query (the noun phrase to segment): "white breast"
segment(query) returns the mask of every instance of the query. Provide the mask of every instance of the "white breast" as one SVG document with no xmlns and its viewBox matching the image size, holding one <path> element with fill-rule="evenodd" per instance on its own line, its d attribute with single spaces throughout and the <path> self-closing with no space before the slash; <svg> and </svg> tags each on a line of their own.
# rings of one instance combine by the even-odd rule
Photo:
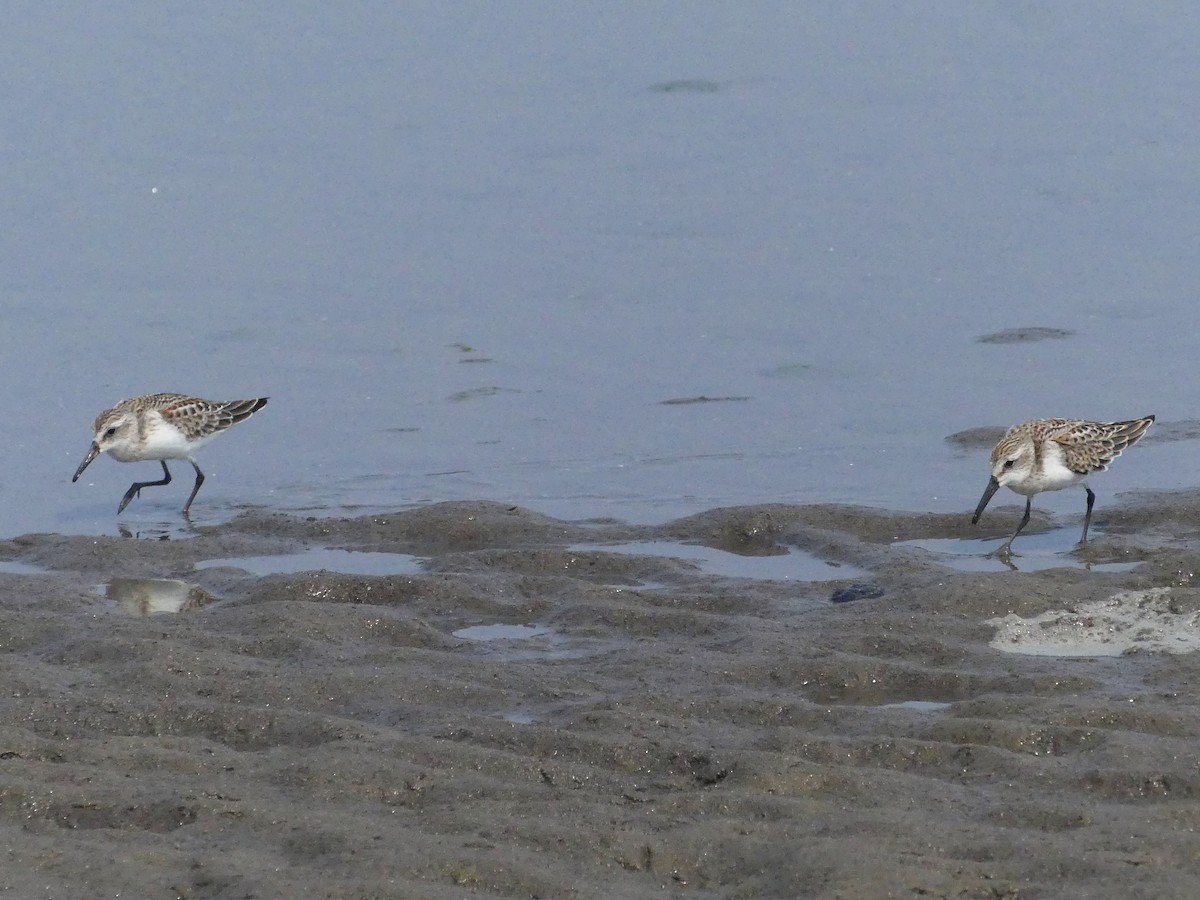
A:
<svg viewBox="0 0 1200 900">
<path fill-rule="evenodd" d="M 1040 468 L 1033 469 L 1021 483 L 1010 483 L 1008 486 L 1018 493 L 1027 496 L 1042 492 L 1058 490 L 1078 484 L 1086 480 L 1087 475 L 1074 472 L 1065 465 L 1065 456 L 1060 445 L 1053 441 L 1048 441 L 1044 444 Z"/>
</svg>

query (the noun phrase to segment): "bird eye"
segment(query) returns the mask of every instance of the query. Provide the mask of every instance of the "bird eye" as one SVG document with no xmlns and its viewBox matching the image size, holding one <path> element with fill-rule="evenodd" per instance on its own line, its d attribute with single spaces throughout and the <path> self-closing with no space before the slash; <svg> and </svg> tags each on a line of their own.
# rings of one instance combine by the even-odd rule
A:
<svg viewBox="0 0 1200 900">
<path fill-rule="evenodd" d="M 116 426 L 110 426 L 104 433 L 104 437 L 111 437 L 115 434 L 117 430 Z"/>
<path fill-rule="evenodd" d="M 1004 469 L 1010 469 L 1015 465 L 1015 460 L 1009 459 L 1004 462 Z"/>
</svg>

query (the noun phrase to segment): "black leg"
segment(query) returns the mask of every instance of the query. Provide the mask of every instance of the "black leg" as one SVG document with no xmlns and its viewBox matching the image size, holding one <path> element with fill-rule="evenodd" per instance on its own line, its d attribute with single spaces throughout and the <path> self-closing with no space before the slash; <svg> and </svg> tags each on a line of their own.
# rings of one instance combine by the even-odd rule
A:
<svg viewBox="0 0 1200 900">
<path fill-rule="evenodd" d="M 1031 497 L 1028 497 L 1024 514 L 1015 532 L 997 552 L 1002 556 L 1007 556 L 1011 554 L 1011 547 L 1012 543 L 1029 521 L 1031 512 Z"/>
<path fill-rule="evenodd" d="M 157 486 L 166 485 L 171 482 L 171 475 L 164 460 L 160 460 L 164 474 L 164 478 L 160 481 L 154 481 L 135 483 L 130 487 L 124 496 L 118 508 L 118 515 L 124 510 L 134 497 L 138 496 L 141 489 L 148 486 Z"/>
<path fill-rule="evenodd" d="M 1087 507 L 1080 544 L 1086 544 L 1091 515 L 1095 498 L 1094 492 L 1089 487 L 1085 486 L 1087 497 Z"/>
<path fill-rule="evenodd" d="M 188 516 L 190 507 L 198 492 L 203 482 L 205 477 L 194 460 L 189 460 L 195 469 L 196 474 L 196 478 L 193 489 L 182 511 L 184 516 Z"/>
</svg>

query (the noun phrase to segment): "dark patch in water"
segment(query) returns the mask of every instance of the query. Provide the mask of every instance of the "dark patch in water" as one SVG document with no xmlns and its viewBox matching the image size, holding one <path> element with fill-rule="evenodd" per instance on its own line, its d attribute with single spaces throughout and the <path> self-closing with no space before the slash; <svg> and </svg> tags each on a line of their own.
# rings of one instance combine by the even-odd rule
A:
<svg viewBox="0 0 1200 900">
<path fill-rule="evenodd" d="M 981 426 L 974 428 L 968 429 L 946 436 L 944 440 L 965 450 L 989 449 L 996 444 L 1007 430 L 1002 426 Z"/>
<path fill-rule="evenodd" d="M 462 391 L 451 395 L 448 399 L 452 401 L 458 402 L 485 397 L 493 396 L 505 393 L 521 393 L 517 389 L 505 388 L 494 386 L 486 386 Z"/>
<path fill-rule="evenodd" d="M 1065 339 L 1076 333 L 1070 330 L 1048 327 L 1024 327 L 1004 330 L 976 337 L 976 342 L 988 344 L 1005 344 L 1030 343 L 1045 340 Z"/>
<path fill-rule="evenodd" d="M 780 365 L 762 372 L 763 376 L 771 378 L 786 378 L 795 377 L 807 372 L 812 369 L 812 364 L 806 363 L 794 363 Z"/>
<path fill-rule="evenodd" d="M 1143 439 L 1143 443 L 1163 443 L 1195 439 L 1200 438 L 1200 421 L 1194 420 L 1180 420 L 1172 422 L 1156 422 Z"/>
<path fill-rule="evenodd" d="M 648 91 L 656 93 L 717 93 L 721 87 L 719 83 L 700 79 L 679 79 L 654 84 L 649 86 Z"/>
<path fill-rule="evenodd" d="M 684 398 L 676 398 L 660 401 L 660 405 L 682 405 L 704 403 L 729 402 L 743 402 L 752 399 L 748 396 L 734 396 L 712 397 L 701 395 L 696 397 Z"/>
</svg>

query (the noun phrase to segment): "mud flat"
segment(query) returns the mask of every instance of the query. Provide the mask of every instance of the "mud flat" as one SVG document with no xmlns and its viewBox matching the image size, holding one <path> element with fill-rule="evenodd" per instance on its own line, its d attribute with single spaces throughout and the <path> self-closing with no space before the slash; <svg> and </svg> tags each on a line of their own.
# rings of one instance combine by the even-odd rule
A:
<svg viewBox="0 0 1200 900">
<path fill-rule="evenodd" d="M 727 508 L 653 527 L 559 521 L 496 503 L 451 503 L 356 519 L 300 519 L 254 511 L 183 539 L 155 540 L 30 535 L 0 543 L 0 823 L 4 847 L 0 894 L 16 897 L 310 898 L 589 897 L 1191 897 L 1200 871 L 1200 713 L 1196 699 L 1200 496 L 1172 494 L 1107 505 L 1086 551 L 1070 552 L 1077 523 L 1034 518 L 1013 572 L 983 555 L 1015 526 L 1015 509 L 990 510 L 986 532 L 955 518 L 822 505 Z"/>
</svg>

